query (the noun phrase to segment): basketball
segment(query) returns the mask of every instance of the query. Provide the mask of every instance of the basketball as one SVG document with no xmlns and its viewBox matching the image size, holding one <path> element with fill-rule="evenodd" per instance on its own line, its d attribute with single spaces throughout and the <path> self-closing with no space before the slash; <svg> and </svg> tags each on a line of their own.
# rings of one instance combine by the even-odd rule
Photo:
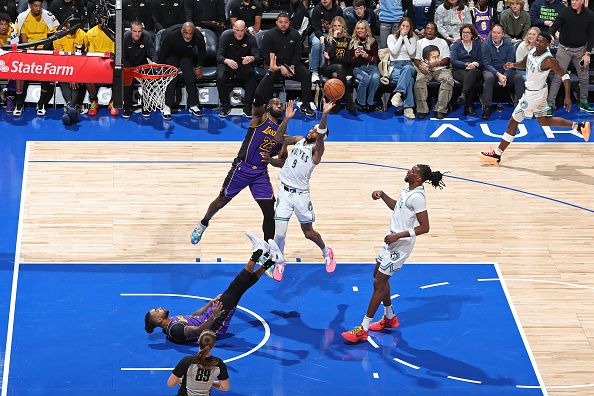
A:
<svg viewBox="0 0 594 396">
<path fill-rule="evenodd" d="M 327 81 L 324 85 L 323 90 L 326 96 L 332 101 L 336 101 L 343 97 L 345 90 L 345 86 L 341 80 L 333 78 Z"/>
</svg>

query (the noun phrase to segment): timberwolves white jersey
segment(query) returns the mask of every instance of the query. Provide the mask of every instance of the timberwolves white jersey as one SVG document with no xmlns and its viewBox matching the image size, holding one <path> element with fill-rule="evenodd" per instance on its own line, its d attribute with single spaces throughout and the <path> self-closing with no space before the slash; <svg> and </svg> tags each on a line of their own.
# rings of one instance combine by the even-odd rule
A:
<svg viewBox="0 0 594 396">
<path fill-rule="evenodd" d="M 309 181 L 315 165 L 313 162 L 312 154 L 314 145 L 305 143 L 305 138 L 299 141 L 295 144 L 279 174 L 279 179 L 284 185 L 301 190 L 309 190 Z"/>
<path fill-rule="evenodd" d="M 418 213 L 426 210 L 426 206 L 425 191 L 422 185 L 410 191 L 407 185 L 402 191 L 396 203 L 392 216 L 390 226 L 390 232 L 395 233 L 414 228 L 419 225 L 416 215 Z M 414 237 L 410 239 L 414 241 Z"/>
<path fill-rule="evenodd" d="M 526 89 L 533 91 L 540 90 L 547 86 L 547 79 L 549 75 L 550 70 L 541 71 L 541 65 L 544 59 L 548 57 L 552 57 L 552 55 L 548 50 L 539 56 L 535 56 L 536 48 L 533 48 L 529 53 L 527 57 L 526 68 L 526 80 L 525 85 Z"/>
</svg>

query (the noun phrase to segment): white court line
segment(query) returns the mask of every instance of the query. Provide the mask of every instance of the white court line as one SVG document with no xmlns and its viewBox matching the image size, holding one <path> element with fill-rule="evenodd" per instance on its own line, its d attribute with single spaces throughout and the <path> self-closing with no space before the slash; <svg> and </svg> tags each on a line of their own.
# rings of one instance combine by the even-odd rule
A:
<svg viewBox="0 0 594 396">
<path fill-rule="evenodd" d="M 353 286 L 352 288 L 353 292 L 358 292 L 359 290 L 357 286 Z"/>
<path fill-rule="evenodd" d="M 594 383 L 590 383 L 592 384 L 571 385 L 550 386 L 547 386 L 547 389 L 566 389 L 581 388 L 594 387 Z M 539 386 L 534 386 L 516 385 L 517 388 L 533 389 L 542 388 Z"/>
<path fill-rule="evenodd" d="M 482 384 L 482 382 L 480 381 L 468 379 L 463 378 L 459 377 L 451 376 L 447 376 L 448 380 L 449 379 L 466 382 L 478 384 Z"/>
<path fill-rule="evenodd" d="M 431 284 L 428 285 L 420 286 L 420 289 L 425 289 L 435 287 L 446 285 L 449 285 L 449 282 L 443 282 L 439 283 Z"/>
<path fill-rule="evenodd" d="M 392 299 L 396 298 L 400 296 L 399 294 L 395 294 L 390 297 Z"/>
<path fill-rule="evenodd" d="M 460 120 L 459 118 L 451 117 L 449 118 L 447 117 L 442 118 L 444 119 L 430 118 L 430 120 L 435 121 L 456 121 Z"/>
<path fill-rule="evenodd" d="M 375 372 L 373 374 L 373 378 L 378 379 L 379 379 L 379 373 Z"/>
<path fill-rule="evenodd" d="M 102 262 L 78 261 L 76 262 L 21 262 L 20 265 L 104 265 L 179 265 L 198 265 L 206 264 L 231 265 L 244 264 L 241 262 L 209 262 L 205 261 L 197 262 L 193 261 L 181 262 L 154 261 L 150 262 L 134 262 L 136 261 L 124 262 L 119 261 L 113 262 Z M 407 265 L 488 265 L 492 266 L 494 263 L 486 262 L 438 262 L 434 263 L 430 262 L 407 262 Z M 337 264 L 344 265 L 375 265 L 375 262 L 355 261 L 341 261 Z M 318 262 L 290 262 L 296 264 L 319 265 L 324 263 L 320 261 Z"/>
<path fill-rule="evenodd" d="M 419 367 L 407 362 L 397 358 L 394 358 L 393 360 L 399 363 L 417 370 L 421 368 Z"/>
<path fill-rule="evenodd" d="M 367 340 L 373 347 L 377 349 L 378 347 L 379 349 L 379 345 L 373 340 L 371 336 L 368 336 Z"/>
<path fill-rule="evenodd" d="M 543 393 L 543 396 L 548 396 L 548 392 L 543 380 L 532 351 L 528 342 L 526 335 L 522 326 L 514 305 L 511 298 L 504 278 L 498 263 L 494 263 L 494 265 L 509 306 L 512 313 L 523 342 L 536 375 L 539 384 Z"/>
<path fill-rule="evenodd" d="M 172 367 L 170 368 L 122 368 L 119 370 L 124 371 L 171 371 L 175 368 Z"/>
<path fill-rule="evenodd" d="M 19 265 L 20 251 L 23 223 L 27 180 L 30 148 L 30 142 L 26 142 L 26 146 L 23 169 L 20 202 L 19 215 L 15 253 L 12 284 L 10 305 L 9 312 L 6 344 L 4 360 L 1 395 L 7 396 L 8 392 L 8 384 L 10 367 L 12 343 L 14 323 L 14 317 L 16 304 L 17 290 L 19 271 Z"/>
<path fill-rule="evenodd" d="M 260 343 L 248 351 L 240 355 L 224 360 L 225 363 L 240 359 L 249 355 L 257 351 L 269 340 L 271 333 L 269 325 L 261 316 L 246 308 L 239 305 L 235 307 L 253 316 L 261 322 L 264 328 L 265 334 Z M 199 296 L 178 294 L 164 293 L 120 293 L 120 296 L 127 297 L 145 297 L 149 296 L 166 297 L 178 297 L 196 299 L 200 299 L 209 301 L 212 299 Z M 147 370 L 158 370 L 156 369 L 150 368 Z"/>
</svg>

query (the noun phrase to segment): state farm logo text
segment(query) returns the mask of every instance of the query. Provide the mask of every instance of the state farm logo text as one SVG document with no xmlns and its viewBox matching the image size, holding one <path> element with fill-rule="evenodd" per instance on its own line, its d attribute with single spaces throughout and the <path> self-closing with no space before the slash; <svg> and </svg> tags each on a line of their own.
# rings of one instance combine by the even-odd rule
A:
<svg viewBox="0 0 594 396">
<path fill-rule="evenodd" d="M 7 66 L 4 61 L 0 60 L 0 72 L 7 72 L 27 74 L 38 74 L 60 76 L 72 76 L 74 73 L 74 66 L 55 65 L 51 62 L 39 63 L 34 62 L 30 63 L 26 63 L 18 60 L 15 60 Z"/>
</svg>

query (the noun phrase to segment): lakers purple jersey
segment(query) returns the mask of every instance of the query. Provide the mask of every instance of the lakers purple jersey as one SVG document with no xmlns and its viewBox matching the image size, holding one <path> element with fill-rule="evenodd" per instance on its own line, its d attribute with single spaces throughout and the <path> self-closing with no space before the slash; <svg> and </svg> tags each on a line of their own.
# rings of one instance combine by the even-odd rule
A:
<svg viewBox="0 0 594 396">
<path fill-rule="evenodd" d="M 262 152 L 266 152 L 272 157 L 276 156 L 280 151 L 282 144 L 275 142 L 274 137 L 278 128 L 277 124 L 267 118 L 263 123 L 255 127 L 248 128 L 248 131 L 237 156 L 234 163 L 243 162 L 251 166 L 255 169 L 259 169 L 266 168 L 267 162 L 263 161 Z"/>
<path fill-rule="evenodd" d="M 487 39 L 493 23 L 493 7 L 488 7 L 486 11 L 481 11 L 477 8 L 472 8 L 472 14 L 474 17 L 475 23 L 475 27 L 479 35 L 483 39 Z"/>
<path fill-rule="evenodd" d="M 167 338 L 175 342 L 184 342 L 197 341 L 198 337 L 186 337 L 183 334 L 183 327 L 188 326 L 198 327 L 208 320 L 208 319 L 212 314 L 212 305 L 206 311 L 199 316 L 195 317 L 188 315 L 179 315 L 171 317 L 171 321 L 165 330 Z M 215 321 L 211 327 L 211 328 L 216 331 L 216 337 L 226 333 L 236 308 L 234 307 L 229 310 L 224 310 L 219 317 Z"/>
</svg>

